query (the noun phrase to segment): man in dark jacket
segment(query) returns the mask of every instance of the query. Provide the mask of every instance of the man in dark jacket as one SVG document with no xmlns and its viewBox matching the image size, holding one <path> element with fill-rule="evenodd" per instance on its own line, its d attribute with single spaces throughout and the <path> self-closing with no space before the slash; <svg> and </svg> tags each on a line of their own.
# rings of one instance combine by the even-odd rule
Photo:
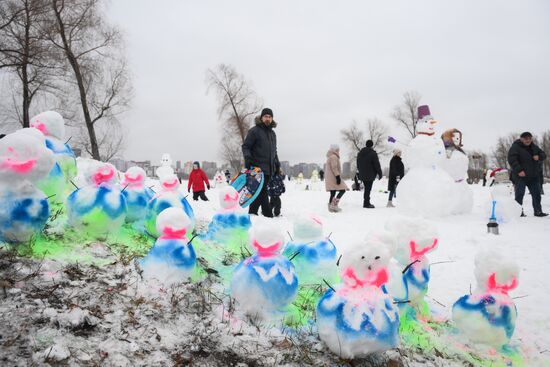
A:
<svg viewBox="0 0 550 367">
<path fill-rule="evenodd" d="M 394 207 L 392 200 L 396 195 L 396 188 L 398 184 L 403 177 L 405 173 L 404 165 L 401 158 L 401 152 L 398 148 L 393 151 L 394 155 L 390 161 L 389 170 L 389 174 L 388 187 L 389 195 L 387 207 Z"/>
<path fill-rule="evenodd" d="M 374 208 L 370 201 L 370 195 L 374 181 L 377 175 L 381 180 L 382 176 L 382 172 L 378 156 L 376 152 L 373 148 L 373 140 L 367 140 L 365 148 L 362 148 L 357 157 L 357 166 L 359 177 L 364 182 L 364 197 L 363 208 Z"/>
<path fill-rule="evenodd" d="M 266 217 L 273 217 L 272 211 L 269 202 L 267 187 L 271 176 L 280 170 L 280 165 L 277 153 L 276 135 L 272 128 L 276 128 L 276 123 L 273 119 L 273 114 L 272 110 L 268 108 L 264 108 L 259 116 L 255 120 L 255 126 L 251 128 L 248 132 L 242 147 L 245 163 L 245 167 L 259 167 L 264 174 L 264 184 L 260 193 L 256 199 L 249 207 L 249 214 L 257 215 L 260 205 L 262 209 L 262 214 Z"/>
<path fill-rule="evenodd" d="M 526 186 L 532 197 L 532 203 L 534 211 L 534 215 L 538 217 L 543 217 L 549 215 L 542 212 L 541 201 L 541 188 L 539 175 L 540 163 L 546 159 L 546 154 L 536 145 L 532 142 L 532 134 L 528 132 L 523 132 L 519 139 L 514 142 L 508 152 L 508 162 L 511 167 L 511 172 L 512 180 L 515 185 L 515 200 L 522 206 Z"/>
</svg>

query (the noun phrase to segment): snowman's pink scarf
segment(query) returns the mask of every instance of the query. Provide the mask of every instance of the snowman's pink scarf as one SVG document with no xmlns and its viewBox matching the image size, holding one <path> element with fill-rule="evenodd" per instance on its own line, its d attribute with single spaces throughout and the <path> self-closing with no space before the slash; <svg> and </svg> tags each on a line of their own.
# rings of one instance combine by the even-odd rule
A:
<svg viewBox="0 0 550 367">
<path fill-rule="evenodd" d="M 507 295 L 509 291 L 514 289 L 517 287 L 518 283 L 517 278 L 513 277 L 512 281 L 508 284 L 500 284 L 496 282 L 496 273 L 492 273 L 489 277 L 487 283 L 487 288 L 489 291 L 493 291 Z"/>
<path fill-rule="evenodd" d="M 20 162 L 9 159 L 7 159 L 2 162 L 2 166 L 4 169 L 4 167 L 14 171 L 22 174 L 31 171 L 34 167 L 37 161 L 36 159 L 29 160 Z"/>
<path fill-rule="evenodd" d="M 373 280 L 362 280 L 358 278 L 353 268 L 349 266 L 343 273 L 343 277 L 348 281 L 345 281 L 348 287 L 355 289 L 367 285 L 379 287 L 386 283 L 389 278 L 388 273 L 386 268 L 380 269 L 376 275 Z M 353 283 L 348 282 L 352 281 Z"/>
<path fill-rule="evenodd" d="M 170 227 L 166 227 L 164 228 L 163 229 L 163 235 L 159 238 L 162 239 L 170 240 L 175 239 L 181 239 L 185 237 L 186 233 L 186 229 L 184 228 L 180 230 L 175 230 Z"/>
<path fill-rule="evenodd" d="M 254 240 L 253 241 L 253 246 L 261 257 L 269 257 L 274 256 L 278 254 L 278 250 L 281 245 L 281 242 L 279 241 L 276 242 L 270 246 L 266 247 L 262 247 L 258 241 Z"/>
<path fill-rule="evenodd" d="M 417 250 L 416 246 L 417 246 L 416 242 L 412 240 L 411 240 L 409 244 L 410 248 L 410 257 L 412 261 L 414 261 L 418 260 L 422 257 L 428 252 L 435 248 L 436 247 L 438 243 L 438 238 L 434 239 L 433 244 L 420 250 Z"/>
</svg>

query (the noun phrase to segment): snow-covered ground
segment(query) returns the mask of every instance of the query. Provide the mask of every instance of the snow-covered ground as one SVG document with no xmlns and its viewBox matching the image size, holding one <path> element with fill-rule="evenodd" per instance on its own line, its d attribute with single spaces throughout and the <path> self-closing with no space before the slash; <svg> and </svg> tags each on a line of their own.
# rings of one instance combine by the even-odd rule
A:
<svg viewBox="0 0 550 367">
<path fill-rule="evenodd" d="M 37 290 L 37 299 L 30 301 L 24 282 L 31 279 L 17 276 L 18 284 L 3 284 L 5 295 L 0 294 L 0 342 L 5 346 L 0 352 L 0 360 L 12 364 L 70 362 L 74 365 L 100 362 L 106 365 L 129 365 L 170 364 L 221 365 L 225 354 L 230 366 L 238 362 L 263 365 L 299 364 L 330 365 L 340 364 L 337 359 L 332 359 L 312 333 L 306 336 L 302 345 L 295 340 L 300 336 L 286 337 L 279 331 L 258 331 L 254 338 L 255 326 L 228 325 L 213 314 L 218 314 L 216 296 L 224 292 L 217 283 L 206 293 L 214 305 L 204 308 L 204 293 L 196 292 L 196 288 L 208 287 L 208 282 L 195 286 L 189 285 L 156 294 L 151 290 L 143 289 L 132 263 L 109 265 L 102 269 L 86 267 L 81 270 L 48 261 L 42 264 L 41 275 L 45 279 L 44 273 L 58 274 L 46 282 L 32 284 L 45 289 Z M 512 343 L 521 347 L 535 365 L 550 365 L 550 314 L 547 309 L 550 302 L 550 268 L 547 264 L 550 254 L 550 217 L 538 218 L 532 216 L 529 195 L 525 199 L 527 217 L 500 226 L 500 236 L 486 234 L 486 209 L 490 189 L 474 184 L 474 208 L 471 214 L 432 219 L 440 232 L 439 248 L 428 256 L 433 264 L 428 297 L 432 304 L 439 304 L 438 313 L 450 319 L 452 303 L 475 287 L 474 258 L 479 250 L 486 247 L 500 249 L 517 261 L 521 269 L 519 287 L 512 293 L 518 309 L 518 320 Z M 383 227 L 388 218 L 399 213 L 398 208 L 386 208 L 385 181 L 377 181 L 373 189 L 372 200 L 377 209 L 362 209 L 362 192 L 347 192 L 341 201 L 342 213 L 329 213 L 327 209 L 328 197 L 323 183 L 312 184 L 306 181 L 301 186 L 293 181 L 285 181 L 288 190 L 282 197 L 282 216 L 272 221 L 292 233 L 292 220 L 305 211 L 317 214 L 324 220 L 324 226 L 341 253 L 346 253 L 354 244 L 371 230 Z M 218 209 L 217 188 L 207 192 L 211 202 L 192 202 L 198 220 L 206 221 Z M 0 268 L 0 277 L 16 270 L 25 275 L 37 268 L 35 263 L 17 262 L 17 269 Z M 446 365 L 438 358 L 427 363 L 414 358 L 404 358 L 400 365 Z M 17 345 L 22 341 L 33 343 L 31 355 L 17 356 Z M 259 358 L 246 359 L 241 356 L 247 348 Z M 550 196 L 543 196 L 543 209 L 550 211 Z M 74 335 L 66 336 L 59 328 L 68 328 Z M 23 321 L 22 332 L 14 330 Z M 311 190 L 303 190 L 306 184 L 313 186 Z M 456 361 L 449 361 L 448 365 L 461 365 Z M 15 303 L 25 304 L 22 311 Z M 89 296 L 98 291 L 98 298 Z"/>
</svg>

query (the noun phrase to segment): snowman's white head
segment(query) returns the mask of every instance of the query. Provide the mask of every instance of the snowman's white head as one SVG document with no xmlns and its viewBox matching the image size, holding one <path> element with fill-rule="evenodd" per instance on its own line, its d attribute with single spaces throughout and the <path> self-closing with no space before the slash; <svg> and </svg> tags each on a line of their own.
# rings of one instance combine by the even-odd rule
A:
<svg viewBox="0 0 550 367">
<path fill-rule="evenodd" d="M 394 256 L 401 264 L 407 264 L 421 259 L 428 253 L 434 250 L 438 244 L 438 231 L 434 224 L 424 219 L 407 216 L 397 215 L 392 217 L 385 223 L 385 229 L 394 235 L 396 240 L 396 250 Z"/>
<path fill-rule="evenodd" d="M 170 167 L 172 164 L 172 160 L 170 154 L 166 153 L 162 155 L 160 163 L 161 163 L 161 166 L 166 167 Z"/>
<path fill-rule="evenodd" d="M 311 213 L 303 213 L 296 219 L 293 226 L 294 236 L 295 240 L 302 242 L 312 241 L 321 239 L 323 236 L 323 224 L 321 218 Z"/>
<path fill-rule="evenodd" d="M 53 153 L 45 146 L 45 139 L 43 135 L 35 129 L 31 128 L 26 128 L 19 130 L 0 139 L 0 176 L 2 183 L 18 183 L 24 180 L 35 182 L 47 176 L 55 164 Z"/>
<path fill-rule="evenodd" d="M 388 281 L 388 273 L 387 268 L 392 255 L 391 250 L 386 242 L 375 236 L 369 236 L 357 244 L 352 251 L 342 256 L 340 264 L 342 270 L 341 274 L 345 287 L 354 289 L 372 286 L 379 287 Z"/>
<path fill-rule="evenodd" d="M 233 186 L 226 186 L 219 190 L 221 191 L 219 193 L 220 206 L 225 210 L 236 210 L 239 206 L 239 194 Z"/>
<path fill-rule="evenodd" d="M 427 135 L 432 136 L 435 132 L 435 126 L 437 122 L 432 116 L 428 105 L 423 105 L 418 107 L 417 115 L 418 119 L 418 124 L 417 122 L 416 130 L 417 134 L 423 135 Z"/>
<path fill-rule="evenodd" d="M 163 190 L 164 191 L 176 191 L 180 188 L 180 183 L 178 177 L 174 174 L 170 174 L 165 176 L 164 176 L 160 179 L 160 183 Z"/>
<path fill-rule="evenodd" d="M 110 185 L 116 183 L 117 179 L 116 174 L 116 168 L 111 164 L 104 162 L 97 162 L 97 164 L 93 166 L 90 177 L 91 182 L 97 186 L 104 185 Z"/>
<path fill-rule="evenodd" d="M 171 208 L 164 209 L 158 216 L 156 222 L 156 229 L 161 234 L 160 239 L 184 239 L 190 231 L 192 224 L 190 219 L 182 208 L 169 207 Z"/>
<path fill-rule="evenodd" d="M 57 112 L 53 111 L 45 111 L 31 118 L 29 125 L 34 128 L 40 131 L 47 137 L 52 137 L 61 140 L 63 140 L 65 136 L 65 126 L 63 117 Z"/>
<path fill-rule="evenodd" d="M 516 262 L 510 259 L 504 257 L 502 253 L 503 249 L 490 249 L 481 251 L 476 255 L 475 262 L 475 274 L 479 289 L 481 289 L 492 292 L 507 293 L 517 287 L 519 279 L 519 268 Z"/>
<path fill-rule="evenodd" d="M 146 173 L 141 167 L 135 166 L 128 168 L 124 175 L 124 180 L 122 184 L 127 185 L 131 187 L 135 187 L 142 186 L 146 178 Z"/>
<path fill-rule="evenodd" d="M 250 231 L 250 237 L 251 245 L 260 256 L 274 256 L 279 254 L 280 250 L 284 244 L 284 235 L 280 227 L 267 220 L 257 220 Z"/>
</svg>

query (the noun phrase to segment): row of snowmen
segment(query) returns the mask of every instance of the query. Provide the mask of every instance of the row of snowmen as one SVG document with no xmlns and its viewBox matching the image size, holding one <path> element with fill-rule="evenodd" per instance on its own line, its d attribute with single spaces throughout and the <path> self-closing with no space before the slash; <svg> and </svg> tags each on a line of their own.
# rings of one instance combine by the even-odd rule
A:
<svg viewBox="0 0 550 367">
<path fill-rule="evenodd" d="M 423 219 L 398 216 L 392 217 L 386 224 L 384 230 L 373 232 L 356 244 L 350 252 L 338 257 L 336 246 L 329 237 L 324 236 L 322 220 L 314 215 L 303 215 L 294 222 L 293 235 L 288 243 L 280 228 L 271 221 L 257 221 L 252 225 L 247 214 L 241 212 L 238 206 L 236 192 L 229 186 L 220 191 L 221 210 L 212 222 L 204 239 L 213 240 L 223 244 L 227 234 L 217 237 L 212 235 L 223 229 L 227 231 L 237 227 L 249 229 L 249 247 L 251 255 L 240 262 L 233 270 L 230 286 L 231 295 L 239 312 L 255 319 L 267 320 L 280 319 L 297 296 L 299 286 L 326 283 L 330 287 L 319 299 L 316 310 L 316 321 L 320 339 L 335 353 L 344 358 L 354 358 L 396 347 L 399 340 L 400 317 L 419 317 L 430 279 L 430 263 L 426 255 L 438 246 L 438 235 L 434 225 Z M 457 300 L 453 307 L 453 319 L 458 329 L 473 341 L 501 348 L 509 342 L 515 327 L 516 309 L 508 292 L 517 286 L 518 274 L 517 266 L 494 253 L 481 253 L 476 260 L 475 274 L 478 284 L 476 291 Z M 157 229 L 161 234 L 151 251 L 141 262 L 145 277 L 160 279 L 167 284 L 188 280 L 195 270 L 197 256 L 190 237 L 192 224 L 184 211 L 178 208 L 168 208 L 158 215 Z M 338 282 L 338 273 L 341 281 L 333 286 L 328 282 Z"/>
</svg>

